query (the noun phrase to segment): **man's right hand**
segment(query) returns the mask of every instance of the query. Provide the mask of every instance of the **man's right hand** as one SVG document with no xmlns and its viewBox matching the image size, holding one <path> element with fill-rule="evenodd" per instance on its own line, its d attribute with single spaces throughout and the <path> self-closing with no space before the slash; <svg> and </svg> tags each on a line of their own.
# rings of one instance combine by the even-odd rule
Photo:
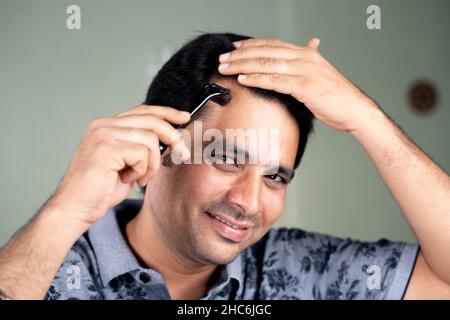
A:
<svg viewBox="0 0 450 320">
<path fill-rule="evenodd" d="M 67 212 L 76 217 L 69 217 L 90 225 L 101 219 L 108 209 L 123 201 L 136 183 L 142 187 L 146 185 L 151 177 L 160 169 L 161 157 L 159 146 L 160 141 L 169 146 L 165 152 L 175 152 L 180 159 L 185 159 L 189 157 L 189 152 L 181 136 L 171 124 L 183 124 L 189 121 L 190 117 L 188 112 L 183 112 L 169 107 L 141 105 L 128 111 L 109 118 L 101 118 L 93 120 L 89 125 L 76 151 L 70 166 L 53 196 L 49 200 L 46 206 L 55 207 L 61 212 Z"/>
<path fill-rule="evenodd" d="M 89 227 L 104 216 L 108 209 L 124 200 L 136 182 L 140 186 L 144 186 L 160 167 L 161 157 L 159 146 L 160 141 L 169 146 L 165 153 L 169 150 L 181 159 L 187 158 L 189 153 L 181 136 L 171 124 L 183 124 L 189 121 L 189 114 L 167 107 L 142 105 L 110 118 L 98 119 L 91 122 L 76 151 L 68 170 L 56 191 L 40 211 L 0 252 L 0 294 L 13 298 L 24 299 L 40 299 L 44 297 L 70 248 Z"/>
</svg>

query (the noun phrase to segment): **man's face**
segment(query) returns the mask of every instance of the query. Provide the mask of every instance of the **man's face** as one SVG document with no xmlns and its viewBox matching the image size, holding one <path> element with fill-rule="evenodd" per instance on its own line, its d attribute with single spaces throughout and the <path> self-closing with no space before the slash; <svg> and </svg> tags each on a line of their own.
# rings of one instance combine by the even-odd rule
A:
<svg viewBox="0 0 450 320">
<path fill-rule="evenodd" d="M 155 227 L 164 238 L 165 243 L 189 260 L 204 264 L 226 264 L 232 261 L 240 251 L 256 242 L 265 234 L 281 214 L 283 209 L 287 184 L 290 180 L 289 170 L 293 170 L 299 139 L 299 131 L 296 121 L 279 102 L 267 100 L 255 95 L 232 80 L 216 81 L 231 90 L 232 100 L 224 107 L 209 101 L 202 122 L 203 132 L 213 127 L 223 133 L 223 142 L 226 147 L 220 152 L 215 151 L 215 159 L 223 160 L 223 163 L 210 163 L 173 165 L 169 167 L 163 166 L 148 184 L 146 195 L 149 199 Z M 235 163 L 237 156 L 233 150 L 247 151 L 250 157 L 258 157 L 249 150 L 249 139 L 226 139 L 226 129 L 252 130 L 256 132 L 277 132 L 276 141 L 257 140 L 258 155 L 264 155 L 270 159 L 257 158 L 257 163 Z M 192 142 L 191 153 L 193 158 L 202 159 L 201 153 L 196 153 Z M 193 127 L 191 123 L 187 128 L 193 137 Z M 211 141 L 203 141 L 203 147 L 207 147 Z M 273 149 L 274 143 L 278 143 L 278 150 Z"/>
</svg>

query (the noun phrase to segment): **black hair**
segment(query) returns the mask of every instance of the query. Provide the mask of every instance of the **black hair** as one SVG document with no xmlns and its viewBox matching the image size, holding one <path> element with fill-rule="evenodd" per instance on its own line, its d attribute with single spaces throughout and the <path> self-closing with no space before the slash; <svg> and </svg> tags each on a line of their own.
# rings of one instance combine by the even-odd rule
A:
<svg viewBox="0 0 450 320">
<path fill-rule="evenodd" d="M 186 110 L 193 105 L 195 94 L 215 77 L 220 78 L 237 78 L 237 76 L 224 76 L 217 71 L 220 55 L 235 49 L 233 42 L 252 38 L 251 37 L 229 33 L 205 33 L 188 42 L 169 59 L 157 73 L 150 86 L 144 104 L 151 105 L 164 105 L 182 110 Z M 297 168 L 303 155 L 309 135 L 313 128 L 313 115 L 305 105 L 290 95 L 283 94 L 273 91 L 259 88 L 247 87 L 248 90 L 256 95 L 266 99 L 278 101 L 287 108 L 290 114 L 295 118 L 300 130 L 300 139 L 294 166 Z"/>
</svg>

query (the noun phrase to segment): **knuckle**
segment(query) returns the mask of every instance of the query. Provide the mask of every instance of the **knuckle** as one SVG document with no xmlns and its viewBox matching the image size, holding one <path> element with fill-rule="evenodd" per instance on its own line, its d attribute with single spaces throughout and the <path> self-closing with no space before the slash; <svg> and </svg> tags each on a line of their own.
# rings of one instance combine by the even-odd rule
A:
<svg viewBox="0 0 450 320">
<path fill-rule="evenodd" d="M 260 47 L 260 48 L 262 52 L 267 52 L 269 51 L 274 47 L 268 44 L 265 44 Z"/>
<path fill-rule="evenodd" d="M 94 158 L 101 162 L 105 160 L 105 158 L 109 157 L 111 153 L 112 148 L 113 149 L 111 144 L 108 142 L 104 141 L 102 142 L 98 142 L 94 144 L 95 148 L 94 149 Z"/>
<path fill-rule="evenodd" d="M 270 46 L 276 46 L 280 44 L 280 40 L 279 40 L 275 38 L 270 38 L 269 40 L 268 38 L 267 44 Z"/>
<path fill-rule="evenodd" d="M 158 136 L 152 131 L 146 131 L 145 134 L 145 140 L 146 138 L 149 142 L 154 143 L 155 141 L 159 141 Z"/>
<path fill-rule="evenodd" d="M 139 144 L 135 144 L 136 148 L 136 150 L 140 156 L 142 160 L 143 159 L 146 159 L 148 155 L 148 150 L 146 146 Z"/>
<path fill-rule="evenodd" d="M 171 136 L 172 144 L 176 144 L 182 141 L 183 139 L 182 135 L 176 130 L 174 130 L 171 132 Z"/>
<path fill-rule="evenodd" d="M 261 57 L 263 58 L 259 58 L 259 64 L 262 66 L 268 66 L 272 64 L 273 62 L 274 61 L 270 58 L 266 57 Z"/>
<path fill-rule="evenodd" d="M 274 84 L 275 84 L 281 81 L 281 75 L 277 74 L 270 74 L 269 77 L 270 82 Z"/>
<path fill-rule="evenodd" d="M 139 105 L 135 107 L 131 110 L 136 111 L 149 111 L 151 107 L 147 105 Z"/>
<path fill-rule="evenodd" d="M 103 124 L 104 120 L 104 118 L 101 118 L 100 117 L 92 119 L 88 126 L 88 129 L 92 130 L 99 127 Z"/>
<path fill-rule="evenodd" d="M 158 136 L 154 133 L 150 131 L 145 133 L 145 138 L 148 143 L 147 145 L 152 151 L 152 149 L 159 150 L 159 140 Z"/>
<path fill-rule="evenodd" d="M 246 47 L 242 48 L 241 48 L 237 50 L 236 51 L 231 53 L 230 57 L 240 57 L 246 55 L 248 52 L 248 48 L 244 48 Z"/>
<path fill-rule="evenodd" d="M 137 179 L 138 179 L 144 175 L 146 171 L 145 170 L 143 166 L 142 161 L 141 161 L 132 167 L 132 171 L 134 172 L 133 176 L 134 180 Z"/>
<path fill-rule="evenodd" d="M 139 130 L 133 129 L 125 129 L 125 131 L 124 131 L 128 137 L 131 141 L 141 141 L 141 140 L 146 138 L 145 134 Z"/>
<path fill-rule="evenodd" d="M 158 124 L 157 123 L 158 119 L 162 119 L 156 115 L 152 114 L 143 114 L 145 115 L 140 115 L 148 121 L 149 126 L 153 127 Z"/>
<path fill-rule="evenodd" d="M 146 173 L 148 167 L 147 164 L 147 155 L 146 157 L 141 160 L 143 161 L 139 161 L 136 167 L 136 170 L 142 175 Z"/>
<path fill-rule="evenodd" d="M 311 81 L 309 78 L 305 77 L 301 77 L 299 80 L 300 84 L 302 87 L 306 87 L 310 85 Z"/>
<path fill-rule="evenodd" d="M 98 148 L 94 149 L 98 151 L 98 153 L 103 154 L 109 152 L 111 152 L 110 151 L 112 147 L 110 143 L 106 141 L 102 141 L 97 143 L 97 147 Z"/>
<path fill-rule="evenodd" d="M 110 129 L 105 127 L 97 127 L 93 129 L 92 134 L 94 141 L 103 141 L 103 140 L 110 135 Z"/>
</svg>

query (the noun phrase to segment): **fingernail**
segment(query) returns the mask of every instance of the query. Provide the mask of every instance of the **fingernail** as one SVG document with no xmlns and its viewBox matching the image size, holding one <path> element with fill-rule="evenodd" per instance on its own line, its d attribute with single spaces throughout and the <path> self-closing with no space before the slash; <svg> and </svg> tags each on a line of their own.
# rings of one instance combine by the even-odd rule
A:
<svg viewBox="0 0 450 320">
<path fill-rule="evenodd" d="M 182 113 L 183 117 L 188 118 L 190 118 L 190 113 L 186 111 L 183 111 Z"/>
<path fill-rule="evenodd" d="M 248 76 L 246 75 L 241 74 L 238 76 L 238 80 L 244 80 L 248 78 Z"/>
<path fill-rule="evenodd" d="M 229 64 L 220 64 L 219 67 L 220 70 L 224 70 L 228 68 L 229 66 Z"/>
<path fill-rule="evenodd" d="M 237 42 L 233 42 L 233 44 L 236 48 L 240 47 L 242 43 L 240 42 L 242 41 L 235 41 Z"/>
<path fill-rule="evenodd" d="M 219 56 L 219 61 L 222 62 L 226 60 L 230 57 L 230 53 L 226 53 Z"/>
</svg>

